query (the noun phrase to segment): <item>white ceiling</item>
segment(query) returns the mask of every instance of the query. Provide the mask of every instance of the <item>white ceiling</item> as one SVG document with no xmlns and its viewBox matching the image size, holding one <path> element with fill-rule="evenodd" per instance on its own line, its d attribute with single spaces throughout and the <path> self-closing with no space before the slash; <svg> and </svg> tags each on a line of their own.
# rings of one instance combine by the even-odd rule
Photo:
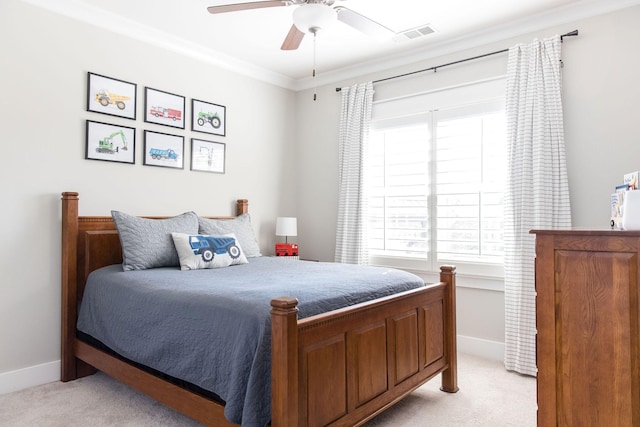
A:
<svg viewBox="0 0 640 427">
<path fill-rule="evenodd" d="M 397 32 L 429 23 L 437 32 L 417 39 L 400 41 L 371 39 L 341 22 L 319 32 L 316 41 L 317 84 L 361 74 L 365 65 L 369 71 L 411 62 L 537 30 L 637 4 L 639 0 L 343 0 L 337 0 L 335 5 L 347 7 L 376 21 Z M 206 6 L 245 2 L 250 0 L 22 0 L 68 16 L 149 42 L 285 87 L 297 90 L 310 87 L 313 64 L 313 36 L 307 35 L 296 51 L 281 51 L 280 47 L 292 24 L 292 12 L 297 6 L 276 7 L 241 11 L 214 15 L 207 12 Z"/>
</svg>

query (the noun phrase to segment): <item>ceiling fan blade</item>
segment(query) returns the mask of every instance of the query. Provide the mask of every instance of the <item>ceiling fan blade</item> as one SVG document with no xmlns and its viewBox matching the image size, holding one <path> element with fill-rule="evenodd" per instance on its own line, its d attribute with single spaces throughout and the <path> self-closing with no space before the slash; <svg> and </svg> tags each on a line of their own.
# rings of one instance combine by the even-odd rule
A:
<svg viewBox="0 0 640 427">
<path fill-rule="evenodd" d="M 386 39 L 394 36 L 395 32 L 381 24 L 366 17 L 350 9 L 340 6 L 333 7 L 337 12 L 337 19 L 342 22 L 371 37 L 378 39 Z"/>
<path fill-rule="evenodd" d="M 300 45 L 304 37 L 305 33 L 301 31 L 293 24 L 285 39 L 281 47 L 281 50 L 296 50 Z"/>
<path fill-rule="evenodd" d="M 211 6 L 206 9 L 211 13 L 214 14 L 253 9 L 266 8 L 272 7 L 287 6 L 290 4 L 290 1 L 282 0 L 277 0 L 273 1 L 262 1 L 241 3 L 231 4 L 216 6 Z"/>
</svg>

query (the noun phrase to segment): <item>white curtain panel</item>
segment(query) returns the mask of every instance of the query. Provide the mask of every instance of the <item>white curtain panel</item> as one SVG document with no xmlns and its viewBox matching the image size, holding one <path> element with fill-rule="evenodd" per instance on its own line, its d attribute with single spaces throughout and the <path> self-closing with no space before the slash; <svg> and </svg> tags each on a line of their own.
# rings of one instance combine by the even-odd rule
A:
<svg viewBox="0 0 640 427">
<path fill-rule="evenodd" d="M 366 187 L 364 184 L 366 151 L 370 125 L 374 91 L 372 82 L 341 88 L 342 98 L 339 138 L 339 194 L 335 257 L 336 262 L 356 264 L 366 264 L 368 260 L 368 252 L 366 231 L 367 209 Z"/>
<path fill-rule="evenodd" d="M 528 232 L 532 229 L 546 229 L 569 228 L 571 224 L 570 202 L 565 157 L 563 120 L 561 92 L 561 41 L 559 35 L 545 40 L 534 40 L 531 44 L 514 46 L 509 51 L 507 78 L 507 113 L 508 167 L 504 217 L 505 281 L 505 365 L 506 369 L 529 375 L 537 375 L 536 361 L 535 268 L 535 237 Z"/>
</svg>

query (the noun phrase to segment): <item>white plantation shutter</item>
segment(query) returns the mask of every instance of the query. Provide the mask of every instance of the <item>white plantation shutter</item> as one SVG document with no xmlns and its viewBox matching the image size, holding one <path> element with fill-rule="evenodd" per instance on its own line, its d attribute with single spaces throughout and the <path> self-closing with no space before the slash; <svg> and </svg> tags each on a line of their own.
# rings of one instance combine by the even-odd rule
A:
<svg viewBox="0 0 640 427">
<path fill-rule="evenodd" d="M 438 260 L 443 261 L 493 262 L 501 264 L 503 253 L 502 234 L 503 198 L 505 171 L 505 122 L 502 102 L 490 101 L 436 113 L 437 131 L 436 147 L 437 245 Z"/>
<path fill-rule="evenodd" d="M 505 152 L 504 79 L 429 94 L 414 96 L 404 100 L 394 100 L 374 108 L 369 156 L 369 246 L 373 263 L 436 271 L 439 263 L 454 262 L 459 265 L 466 262 L 470 265 L 464 272 L 502 275 L 502 207 L 506 157 Z"/>
<path fill-rule="evenodd" d="M 369 249 L 393 256 L 402 256 L 426 258 L 429 251 L 428 244 L 428 230 L 427 223 L 429 219 L 428 194 L 429 147 L 427 142 L 430 137 L 429 125 L 424 124 L 396 127 L 386 122 L 386 131 L 373 131 L 369 159 L 370 186 L 369 201 Z"/>
</svg>

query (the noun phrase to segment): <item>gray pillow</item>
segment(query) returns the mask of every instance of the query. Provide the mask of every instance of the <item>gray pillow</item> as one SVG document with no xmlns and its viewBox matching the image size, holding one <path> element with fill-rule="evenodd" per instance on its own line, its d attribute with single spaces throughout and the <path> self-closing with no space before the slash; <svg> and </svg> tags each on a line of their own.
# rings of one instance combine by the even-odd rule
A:
<svg viewBox="0 0 640 427">
<path fill-rule="evenodd" d="M 153 219 L 141 218 L 117 211 L 112 211 L 111 213 L 120 237 L 123 255 L 123 267 L 124 271 L 135 270 L 142 270 L 151 268 L 162 267 L 180 266 L 179 258 L 170 233 L 175 232 L 191 234 L 198 234 L 198 215 L 193 212 L 187 212 L 171 218 L 163 219 Z"/>
<path fill-rule="evenodd" d="M 216 235 L 231 233 L 235 234 L 244 252 L 245 256 L 249 258 L 261 256 L 260 249 L 252 228 L 249 214 L 245 213 L 231 220 L 216 220 L 199 217 L 199 234 Z"/>
</svg>

